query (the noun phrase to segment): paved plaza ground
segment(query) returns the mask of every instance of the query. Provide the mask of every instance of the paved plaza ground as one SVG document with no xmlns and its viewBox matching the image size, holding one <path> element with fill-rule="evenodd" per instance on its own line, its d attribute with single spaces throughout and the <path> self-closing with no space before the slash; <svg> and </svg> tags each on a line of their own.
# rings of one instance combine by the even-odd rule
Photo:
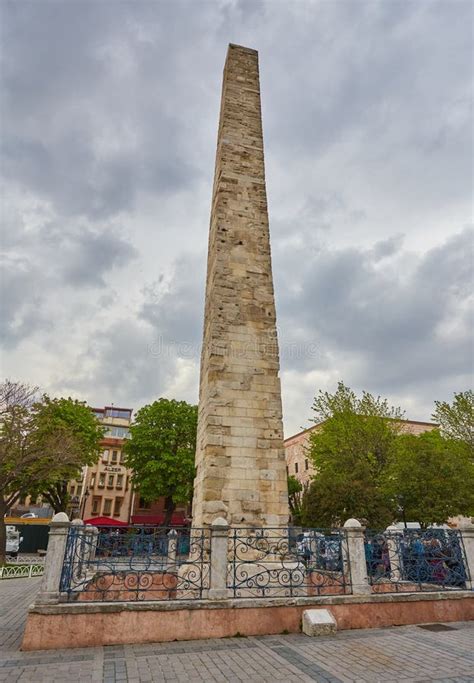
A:
<svg viewBox="0 0 474 683">
<path fill-rule="evenodd" d="M 14 579 L 0 581 L 0 681 L 57 682 L 107 682 L 118 681 L 141 682 L 162 681 L 178 683 L 209 682 L 272 681 L 337 683 L 341 681 L 359 683 L 365 682 L 438 681 L 453 683 L 474 682 L 474 622 L 450 624 L 447 630 L 435 632 L 417 626 L 341 632 L 334 637 L 312 638 L 302 635 L 289 635 L 122 646 L 21 653 L 19 649 L 28 605 L 33 601 L 40 579 Z"/>
</svg>

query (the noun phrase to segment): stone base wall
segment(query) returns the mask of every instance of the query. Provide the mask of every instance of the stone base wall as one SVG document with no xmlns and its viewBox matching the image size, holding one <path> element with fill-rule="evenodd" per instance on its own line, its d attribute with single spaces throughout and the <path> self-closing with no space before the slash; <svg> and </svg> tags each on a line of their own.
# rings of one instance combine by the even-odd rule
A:
<svg viewBox="0 0 474 683">
<path fill-rule="evenodd" d="M 111 573 L 101 572 L 91 579 L 84 591 L 77 593 L 78 602 L 99 602 L 106 598 L 113 601 L 151 601 L 175 599 L 177 595 L 177 587 L 178 581 L 177 576 L 170 572 L 163 572 L 143 573 L 139 575 L 135 572 L 123 572 Z"/>
<path fill-rule="evenodd" d="M 239 600 L 147 603 L 86 604 L 82 603 L 31 607 L 29 612 L 22 647 L 23 651 L 61 648 L 90 647 L 108 645 L 231 637 L 238 634 L 246 636 L 276 634 L 301 631 L 302 611 L 311 607 L 327 607 L 335 618 L 339 629 L 372 628 L 423 623 L 463 621 L 474 620 L 474 592 L 460 591 L 455 593 L 404 594 L 400 595 L 338 596 L 312 598 Z"/>
</svg>

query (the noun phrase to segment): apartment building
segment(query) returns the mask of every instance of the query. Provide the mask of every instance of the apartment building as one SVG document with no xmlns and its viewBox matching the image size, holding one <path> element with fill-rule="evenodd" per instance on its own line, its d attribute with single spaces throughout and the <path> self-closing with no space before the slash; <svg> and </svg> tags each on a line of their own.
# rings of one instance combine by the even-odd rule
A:
<svg viewBox="0 0 474 683">
<path fill-rule="evenodd" d="M 98 462 L 94 465 L 83 468 L 82 475 L 79 479 L 70 482 L 69 487 L 73 508 L 80 518 L 88 520 L 100 517 L 105 517 L 115 521 L 128 523 L 130 518 L 133 505 L 133 493 L 131 483 L 131 472 L 124 464 L 125 457 L 123 448 L 129 435 L 129 430 L 132 414 L 132 409 L 107 406 L 103 408 L 91 408 L 97 418 L 106 429 L 104 436 L 101 442 L 101 452 Z"/>
</svg>

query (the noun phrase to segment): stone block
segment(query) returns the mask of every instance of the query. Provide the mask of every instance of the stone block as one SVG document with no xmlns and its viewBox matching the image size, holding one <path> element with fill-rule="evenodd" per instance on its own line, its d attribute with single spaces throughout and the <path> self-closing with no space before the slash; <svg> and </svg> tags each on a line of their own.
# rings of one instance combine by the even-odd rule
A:
<svg viewBox="0 0 474 683">
<path fill-rule="evenodd" d="M 206 513 L 208 514 L 227 513 L 228 509 L 227 505 L 222 501 L 213 500 L 215 501 L 208 501 L 203 504 L 203 507 Z"/>
<path fill-rule="evenodd" d="M 308 609 L 303 611 L 302 622 L 302 632 L 311 637 L 320 636 L 334 635 L 337 631 L 337 622 L 328 609 Z"/>
</svg>

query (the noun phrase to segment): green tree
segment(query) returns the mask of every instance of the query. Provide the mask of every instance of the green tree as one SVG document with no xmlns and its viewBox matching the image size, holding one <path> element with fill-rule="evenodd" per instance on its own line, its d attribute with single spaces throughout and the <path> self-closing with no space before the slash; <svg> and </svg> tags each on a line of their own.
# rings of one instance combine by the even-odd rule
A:
<svg viewBox="0 0 474 683">
<path fill-rule="evenodd" d="M 301 525 L 301 507 L 304 488 L 300 481 L 294 475 L 289 475 L 287 479 L 288 485 L 288 498 L 292 524 L 297 525 Z"/>
<path fill-rule="evenodd" d="M 379 527 L 392 522 L 394 514 L 393 505 L 382 486 L 384 469 L 393 452 L 404 415 L 400 409 L 389 405 L 388 401 L 364 391 L 360 398 L 340 381 L 336 393 L 319 392 L 313 403 L 314 419 L 321 426 L 311 434 L 309 454 L 317 473 L 303 499 L 303 521 L 305 525 L 330 526 L 343 523 L 349 517 L 364 519 L 368 524 Z"/>
<path fill-rule="evenodd" d="M 100 443 L 105 431 L 86 403 L 69 398 L 52 399 L 44 395 L 41 402 L 35 406 L 35 439 L 39 447 L 47 450 L 47 445 L 52 436 L 62 434 L 68 446 L 63 448 L 63 459 L 52 469 L 51 476 L 39 482 L 29 493 L 39 494 L 50 503 L 55 512 L 65 512 L 69 503 L 68 482 L 79 475 L 83 466 L 96 464 L 100 450 Z"/>
<path fill-rule="evenodd" d="M 392 419 L 397 421 L 403 420 L 404 412 L 398 407 L 394 407 L 390 405 L 387 399 L 383 399 L 379 396 L 376 397 L 364 390 L 361 397 L 358 397 L 353 390 L 340 381 L 334 394 L 320 390 L 314 399 L 312 409 L 314 416 L 312 421 L 318 424 L 339 414 L 354 414 L 362 416 L 368 416 Z"/>
<path fill-rule="evenodd" d="M 435 421 L 440 424 L 440 428 L 443 435 L 450 438 L 463 441 L 469 445 L 471 454 L 474 454 L 474 392 L 471 390 L 463 392 L 455 393 L 452 404 L 440 401 L 435 401 L 435 410 L 432 416 Z"/>
<path fill-rule="evenodd" d="M 6 532 L 4 518 L 6 513 L 21 496 L 45 491 L 56 482 L 66 480 L 77 474 L 81 466 L 93 458 L 95 441 L 95 459 L 98 454 L 98 443 L 102 435 L 102 430 L 88 408 L 72 399 L 50 399 L 44 395 L 40 401 L 35 400 L 37 389 L 28 385 L 7 380 L 0 385 L 0 564 L 5 563 Z"/>
<path fill-rule="evenodd" d="M 194 464 L 196 444 L 197 418 L 197 406 L 191 405 L 185 402 L 161 398 L 157 401 L 140 409 L 130 429 L 131 438 L 125 445 L 127 465 L 133 470 L 133 482 L 143 498 L 151 502 L 162 496 L 165 496 L 165 526 L 169 525 L 177 504 L 186 503 L 191 500 L 194 475 Z"/>
<path fill-rule="evenodd" d="M 474 514 L 474 463 L 470 455 L 468 446 L 462 441 L 442 437 L 437 429 L 417 436 L 404 433 L 398 437 L 395 450 L 386 470 L 384 487 L 387 494 L 396 504 L 406 520 L 417 521 L 423 526 L 438 523 L 445 523 L 450 516 Z"/>
</svg>

